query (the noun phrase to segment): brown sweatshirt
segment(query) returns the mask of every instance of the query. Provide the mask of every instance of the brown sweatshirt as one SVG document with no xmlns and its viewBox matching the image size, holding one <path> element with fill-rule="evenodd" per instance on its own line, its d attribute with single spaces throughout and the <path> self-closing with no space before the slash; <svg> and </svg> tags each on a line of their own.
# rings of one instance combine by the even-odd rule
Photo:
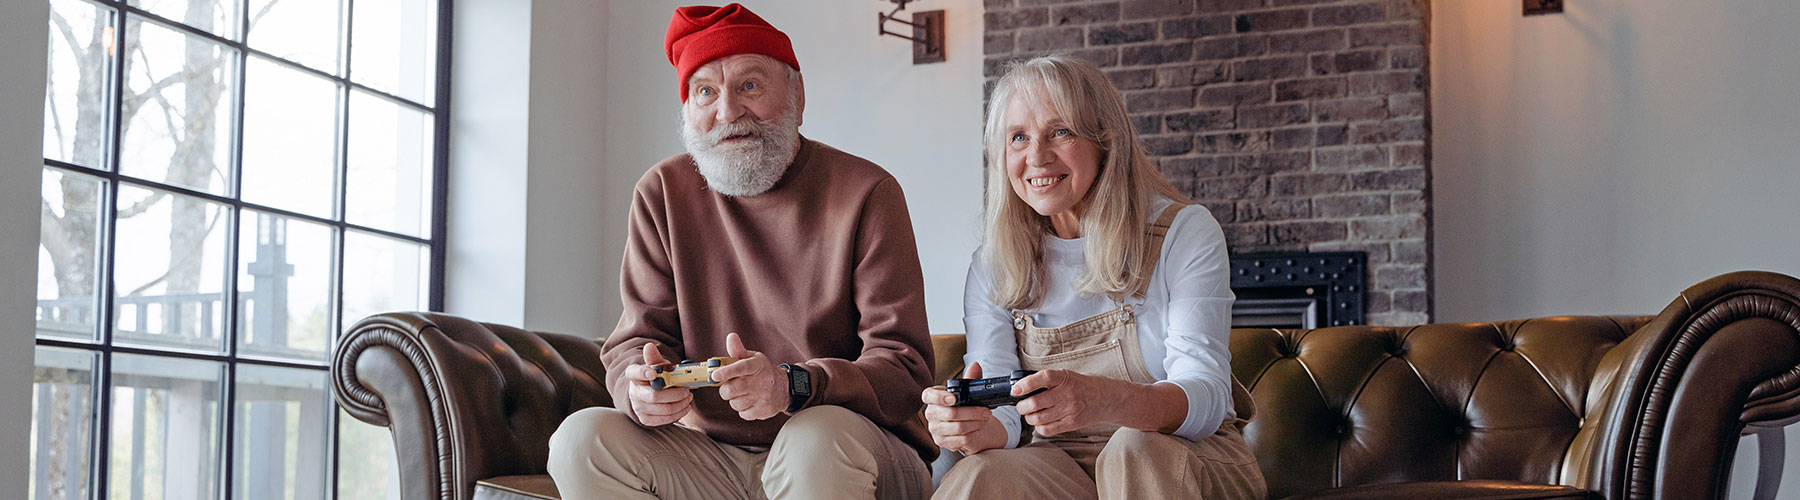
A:
<svg viewBox="0 0 1800 500">
<path fill-rule="evenodd" d="M 799 363 L 810 372 L 813 395 L 805 406 L 836 405 L 858 412 L 912 445 L 927 462 L 938 454 L 922 419 L 920 397 L 934 371 L 919 260 L 904 197 L 896 180 L 878 165 L 804 138 L 794 162 L 770 191 L 751 197 L 728 197 L 710 190 L 686 153 L 659 162 L 641 178 L 634 189 L 629 232 L 621 273 L 623 312 L 614 333 L 605 341 L 603 359 L 615 407 L 638 419 L 630 404 L 623 369 L 643 362 L 643 344 L 659 344 L 668 360 L 698 360 L 726 355 L 726 334 L 737 331 L 748 349 L 764 353 L 775 363 Z M 690 422 L 716 440 L 737 445 L 769 446 L 790 415 L 746 422 L 711 388 L 696 390 Z"/>
</svg>

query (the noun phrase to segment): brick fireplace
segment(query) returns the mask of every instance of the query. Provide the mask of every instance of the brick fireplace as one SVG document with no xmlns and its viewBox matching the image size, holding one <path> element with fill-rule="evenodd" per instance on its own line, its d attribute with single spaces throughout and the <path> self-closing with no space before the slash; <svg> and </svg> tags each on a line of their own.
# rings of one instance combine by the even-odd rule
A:
<svg viewBox="0 0 1800 500">
<path fill-rule="evenodd" d="M 1233 253 L 1300 252 L 1362 252 L 1367 258 L 1364 304 L 1369 325 L 1411 325 L 1430 321 L 1430 218 L 1426 37 L 1426 0 L 986 0 L 984 39 L 986 85 L 989 92 L 1006 62 L 1048 53 L 1066 53 L 1098 63 L 1124 93 L 1133 121 L 1164 174 L 1210 210 L 1224 226 Z"/>
</svg>

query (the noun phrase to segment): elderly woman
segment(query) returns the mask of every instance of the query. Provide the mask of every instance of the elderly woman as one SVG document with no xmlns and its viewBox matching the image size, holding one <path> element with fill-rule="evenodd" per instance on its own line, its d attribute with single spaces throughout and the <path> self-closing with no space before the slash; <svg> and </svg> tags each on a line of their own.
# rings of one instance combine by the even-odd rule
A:
<svg viewBox="0 0 1800 500">
<path fill-rule="evenodd" d="M 934 498 L 1263 498 L 1267 487 L 1240 429 L 1254 407 L 1229 373 L 1229 310 L 1234 297 L 1229 288 L 1226 243 L 1220 226 L 1204 207 L 1190 204 L 1158 171 L 1133 132 L 1120 94 L 1095 65 L 1054 55 L 1014 65 L 998 82 L 986 124 L 987 178 L 984 245 L 976 252 L 965 286 L 966 377 L 1005 376 L 1018 369 L 1037 371 L 1012 387 L 1015 396 L 1041 391 L 1008 407 L 954 406 L 954 396 L 939 387 L 922 393 L 931 434 L 938 445 L 967 455 L 946 474 Z"/>
</svg>

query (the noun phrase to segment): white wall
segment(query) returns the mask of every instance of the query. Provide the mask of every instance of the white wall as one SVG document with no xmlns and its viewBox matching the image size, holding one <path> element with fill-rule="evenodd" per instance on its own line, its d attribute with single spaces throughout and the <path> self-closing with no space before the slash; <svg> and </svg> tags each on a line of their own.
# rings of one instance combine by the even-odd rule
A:
<svg viewBox="0 0 1800 500">
<path fill-rule="evenodd" d="M 749 0 L 741 2 L 791 37 L 807 88 L 803 135 L 878 163 L 894 175 L 905 190 L 924 269 L 929 320 L 933 333 L 961 333 L 961 294 L 970 254 L 977 243 L 981 188 L 981 2 L 977 0 L 927 0 L 910 4 L 907 11 L 946 10 L 948 49 L 946 63 L 912 66 L 909 41 L 876 35 L 876 15 L 891 3 L 865 0 Z M 662 42 L 676 3 L 622 0 L 612 2 L 605 54 L 607 123 L 605 128 L 606 214 L 601 252 L 608 260 L 606 317 L 618 317 L 617 277 L 632 186 L 651 165 L 682 150 L 678 132 L 679 100 L 675 73 L 664 55 Z"/>
<path fill-rule="evenodd" d="M 526 196 L 528 189 L 529 59 L 516 55 L 530 53 L 530 3 L 502 0 L 458 0 L 454 3 L 451 93 L 451 110 L 445 277 L 445 311 L 474 319 L 519 326 L 524 318 L 524 292 Z"/>
<path fill-rule="evenodd" d="M 1436 309 L 1440 321 L 1499 320 L 1561 314 L 1655 314 L 1692 283 L 1731 270 L 1758 269 L 1800 275 L 1800 118 L 1800 3 L 1745 0 L 1587 0 L 1567 3 L 1567 14 L 1521 18 L 1518 2 L 1459 0 L 1432 1 L 1431 66 Z M 1755 444 L 1746 440 L 1734 478 L 1734 498 L 1746 495 Z M 1800 492 L 1800 438 L 1790 435 L 1786 493 Z"/>
<path fill-rule="evenodd" d="M 527 328 L 596 337 L 609 333 L 617 318 L 616 252 L 601 252 L 600 221 L 624 216 L 603 197 L 605 176 L 601 151 L 604 117 L 605 66 L 597 63 L 606 41 L 607 4 L 582 0 L 457 0 L 456 5 L 453 57 L 450 197 L 445 311 L 472 318 Z"/>
<path fill-rule="evenodd" d="M 44 83 L 49 3 L 38 1 L 0 1 L 0 73 L 0 123 L 5 123 L 7 132 L 0 135 L 0 403 L 0 422 L 8 422 L 12 432 L 0 433 L 0 498 L 24 498 L 28 495 L 29 433 L 23 431 L 31 420 L 31 387 L 33 376 L 35 321 L 33 317 L 38 243 L 41 178 Z"/>
</svg>

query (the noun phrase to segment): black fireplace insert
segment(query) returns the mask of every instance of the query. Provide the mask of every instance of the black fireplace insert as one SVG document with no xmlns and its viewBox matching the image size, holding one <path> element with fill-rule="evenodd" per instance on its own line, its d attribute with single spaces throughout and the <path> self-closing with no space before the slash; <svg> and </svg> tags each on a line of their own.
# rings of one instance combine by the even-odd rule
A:
<svg viewBox="0 0 1800 500">
<path fill-rule="evenodd" d="M 1364 324 L 1364 282 L 1367 258 L 1363 252 L 1276 252 L 1231 255 L 1231 287 L 1237 298 L 1232 314 L 1232 328 L 1260 328 L 1303 329 Z"/>
</svg>

